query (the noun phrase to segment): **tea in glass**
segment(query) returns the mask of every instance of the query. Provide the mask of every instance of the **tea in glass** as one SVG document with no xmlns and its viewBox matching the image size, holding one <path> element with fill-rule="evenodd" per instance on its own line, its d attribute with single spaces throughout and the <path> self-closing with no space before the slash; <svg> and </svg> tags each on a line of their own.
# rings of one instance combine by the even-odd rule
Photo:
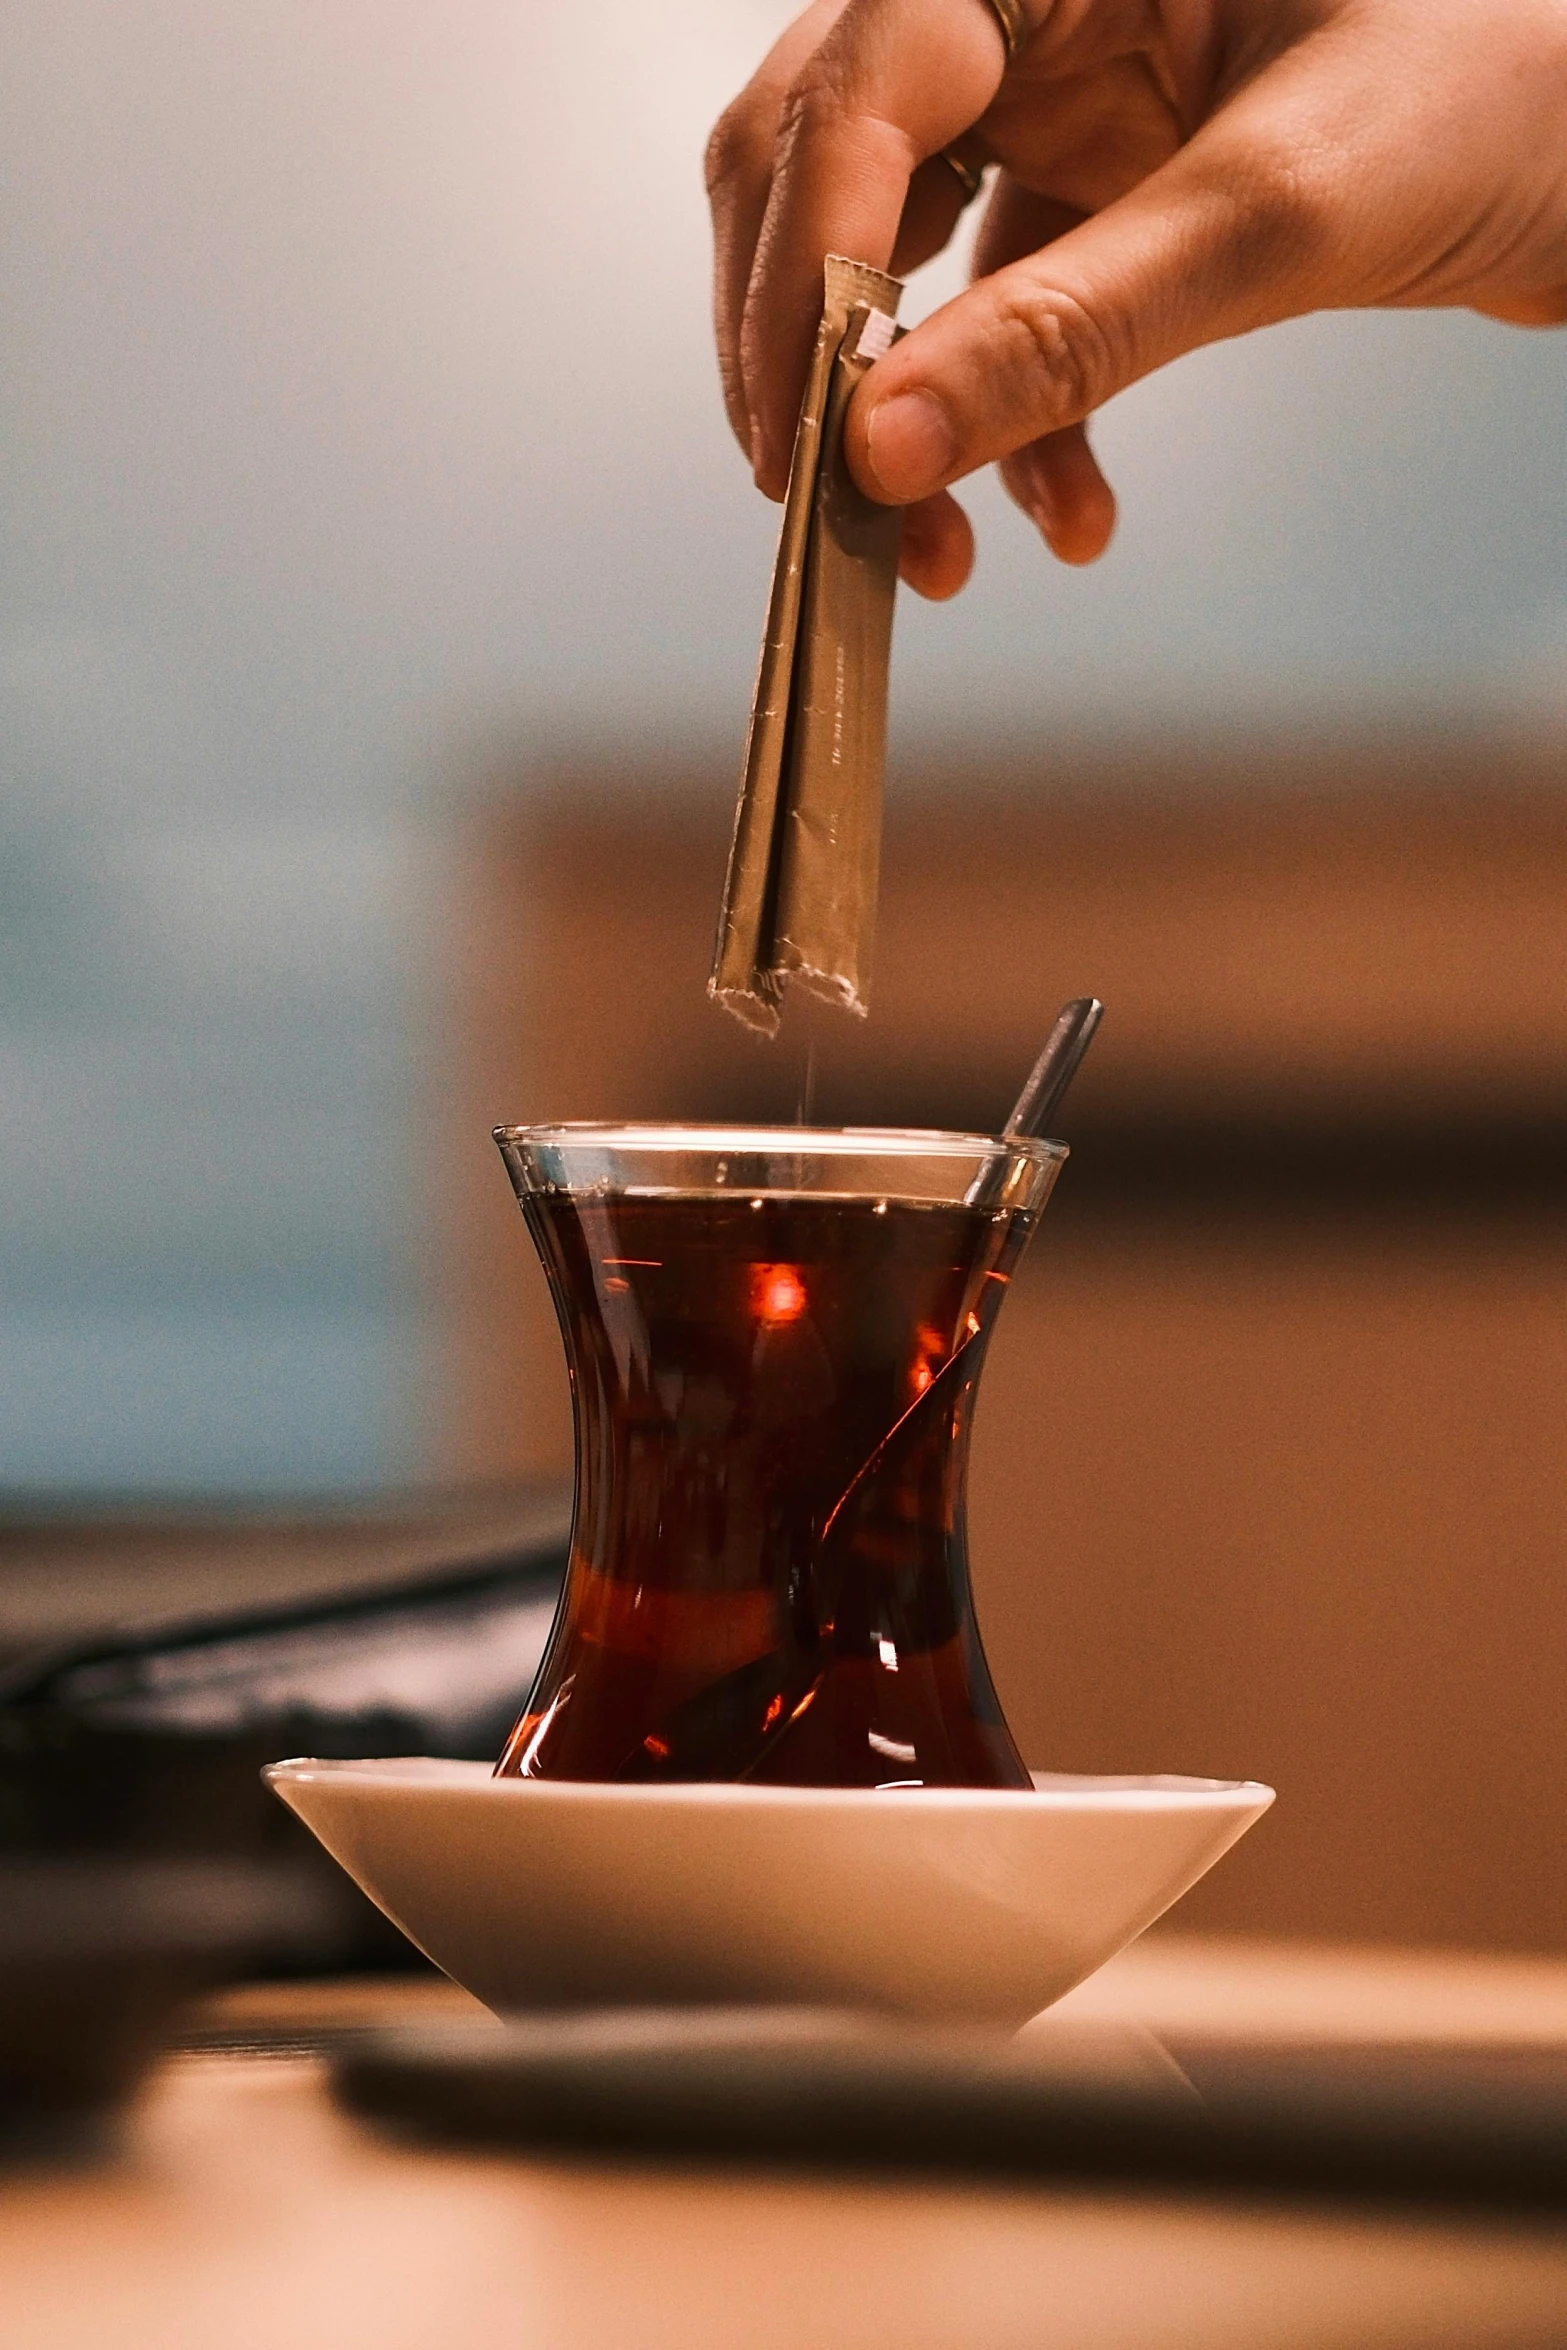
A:
<svg viewBox="0 0 1567 2350">
<path fill-rule="evenodd" d="M 715 1780 L 885 1787 L 1030 1785 L 998 1705 L 974 1621 L 966 1549 L 964 1484 L 977 1379 L 1003 1297 L 1062 1161 L 1063 1145 L 908 1132 L 554 1127 L 503 1129 L 497 1134 L 549 1281 L 567 1352 L 576 1424 L 577 1489 L 569 1568 L 560 1611 L 535 1687 L 498 1764 L 500 1774 L 574 1779 Z"/>
</svg>

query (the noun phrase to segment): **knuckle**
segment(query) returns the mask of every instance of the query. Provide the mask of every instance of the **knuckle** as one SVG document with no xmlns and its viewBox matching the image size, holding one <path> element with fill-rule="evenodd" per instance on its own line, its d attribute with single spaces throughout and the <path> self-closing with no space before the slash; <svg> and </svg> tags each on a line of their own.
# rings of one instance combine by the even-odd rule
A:
<svg viewBox="0 0 1567 2350">
<path fill-rule="evenodd" d="M 728 184 L 745 173 L 763 156 L 768 143 L 759 134 L 754 109 L 743 100 L 737 100 L 722 113 L 710 133 L 704 156 L 704 181 L 709 196 L 717 195 Z"/>
<path fill-rule="evenodd" d="M 1294 143 L 1252 150 L 1231 180 L 1212 184 L 1206 193 L 1217 217 L 1207 243 L 1212 265 L 1230 284 L 1257 285 L 1269 282 L 1298 282 L 1310 269 L 1332 235 L 1330 186 L 1334 176 L 1331 159 L 1304 138 Z"/>
<path fill-rule="evenodd" d="M 1081 300 L 1059 289 L 1021 284 L 1007 289 L 999 313 L 1001 368 L 1017 373 L 1019 399 L 1040 421 L 1038 430 L 1052 430 L 1085 416 L 1104 402 L 1126 377 L 1121 357 L 1106 325 Z"/>
<path fill-rule="evenodd" d="M 779 115 L 778 135 L 780 147 L 787 153 L 802 143 L 808 143 L 843 120 L 845 100 L 840 78 L 829 61 L 816 54 L 807 63 L 784 94 Z"/>
</svg>

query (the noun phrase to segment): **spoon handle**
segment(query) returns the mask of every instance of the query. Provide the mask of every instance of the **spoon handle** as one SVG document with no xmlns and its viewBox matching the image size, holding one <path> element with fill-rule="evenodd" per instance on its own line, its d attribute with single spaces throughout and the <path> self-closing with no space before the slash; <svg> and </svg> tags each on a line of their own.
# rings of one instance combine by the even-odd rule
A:
<svg viewBox="0 0 1567 2350">
<path fill-rule="evenodd" d="M 1002 1132 L 1005 1140 L 1042 1137 L 1073 1078 L 1103 1015 L 1104 1005 L 1094 996 L 1070 1000 L 1062 1009 Z"/>
</svg>

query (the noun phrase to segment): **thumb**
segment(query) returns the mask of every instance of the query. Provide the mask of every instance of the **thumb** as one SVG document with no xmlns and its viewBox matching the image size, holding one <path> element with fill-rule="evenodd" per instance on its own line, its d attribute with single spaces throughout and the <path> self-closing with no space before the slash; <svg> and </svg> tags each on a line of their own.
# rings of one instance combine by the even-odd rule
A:
<svg viewBox="0 0 1567 2350">
<path fill-rule="evenodd" d="M 845 441 L 851 470 L 867 495 L 893 505 L 924 498 L 984 465 L 1081 421 L 1118 391 L 1189 350 L 1331 301 L 1328 192 L 1314 183 L 1310 148 L 1260 146 L 1215 122 L 1137 188 L 1057 241 L 979 281 L 912 331 L 865 377 L 848 415 Z"/>
</svg>

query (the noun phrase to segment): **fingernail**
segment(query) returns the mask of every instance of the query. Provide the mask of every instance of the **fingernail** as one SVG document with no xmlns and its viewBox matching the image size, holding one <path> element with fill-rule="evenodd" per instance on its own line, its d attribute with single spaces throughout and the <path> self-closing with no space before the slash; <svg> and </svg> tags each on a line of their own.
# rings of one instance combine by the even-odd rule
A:
<svg viewBox="0 0 1567 2350">
<path fill-rule="evenodd" d="M 930 391 L 919 390 L 894 396 L 875 407 L 866 425 L 868 463 L 877 483 L 891 502 L 909 504 L 941 487 L 957 456 L 957 442 L 951 420 L 942 402 Z"/>
</svg>

